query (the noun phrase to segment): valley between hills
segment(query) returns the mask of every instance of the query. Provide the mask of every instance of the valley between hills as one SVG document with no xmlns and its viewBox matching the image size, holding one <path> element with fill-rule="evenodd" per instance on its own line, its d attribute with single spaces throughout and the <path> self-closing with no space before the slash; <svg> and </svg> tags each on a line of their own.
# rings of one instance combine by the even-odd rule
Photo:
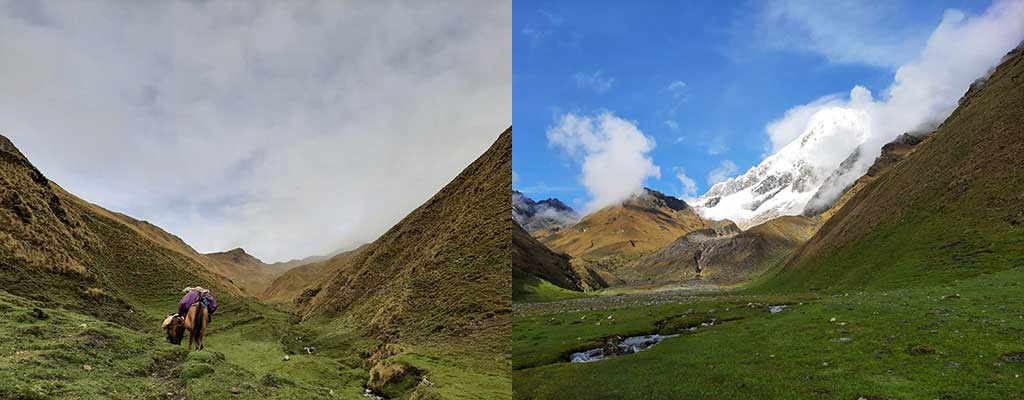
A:
<svg viewBox="0 0 1024 400">
<path fill-rule="evenodd" d="M 517 399 L 687 399 L 716 398 L 805 399 L 1024 399 L 1024 256 L 1024 49 L 1017 47 L 990 74 L 974 83 L 942 124 L 927 132 L 908 132 L 885 146 L 863 176 L 849 178 L 841 193 L 825 204 L 823 194 L 800 186 L 815 180 L 823 188 L 849 174 L 861 148 L 829 176 L 797 176 L 779 166 L 797 159 L 802 146 L 819 140 L 826 130 L 812 128 L 791 145 L 747 174 L 712 187 L 709 193 L 689 202 L 646 188 L 622 202 L 582 216 L 555 198 L 538 201 L 513 190 L 513 397 Z M 753 199 L 741 221 L 707 217 L 736 199 Z M 847 118 L 836 111 L 831 118 Z"/>
<path fill-rule="evenodd" d="M 180 239 L 156 226 L 94 205 L 68 192 L 49 179 L 8 138 L 0 137 L 0 336 L 7 338 L 0 346 L 0 399 L 499 399 L 511 397 L 510 229 L 503 204 L 511 184 L 511 128 L 507 129 L 488 150 L 436 194 L 372 243 L 336 254 L 268 265 L 240 249 L 202 255 Z M 212 318 L 205 351 L 190 351 L 166 342 L 159 322 L 176 307 L 183 287 L 198 285 L 211 289 L 221 306 Z"/>
</svg>

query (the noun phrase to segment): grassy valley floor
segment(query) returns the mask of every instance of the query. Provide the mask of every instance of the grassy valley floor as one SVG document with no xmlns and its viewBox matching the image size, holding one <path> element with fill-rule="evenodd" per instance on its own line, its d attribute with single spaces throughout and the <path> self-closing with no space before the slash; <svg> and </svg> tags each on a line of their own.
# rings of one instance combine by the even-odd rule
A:
<svg viewBox="0 0 1024 400">
<path fill-rule="evenodd" d="M 513 331 L 513 361 L 514 399 L 680 399 L 721 398 L 795 399 L 1024 399 L 1024 302 L 1024 266 L 1001 272 L 907 289 L 842 292 L 799 292 L 785 295 L 751 294 L 742 291 L 717 294 L 670 294 L 628 295 L 551 303 L 517 305 Z M 570 353 L 602 346 L 608 337 L 683 333 L 640 353 L 586 364 L 568 364 Z M 788 305 L 781 313 L 770 314 L 767 305 Z M 698 326 L 714 319 L 712 327 Z"/>
<path fill-rule="evenodd" d="M 143 307 L 144 320 L 151 321 L 154 329 L 141 331 L 61 308 L 48 308 L 46 304 L 0 291 L 0 337 L 7 338 L 0 346 L 0 399 L 365 399 L 364 388 L 370 376 L 368 359 L 381 344 L 342 319 L 309 321 L 299 324 L 297 318 L 285 310 L 255 302 L 225 302 L 214 317 L 204 351 L 187 352 L 184 346 L 167 344 L 158 325 L 163 313 L 173 303 Z M 431 386 L 418 391 L 421 398 L 470 399 L 510 397 L 509 359 L 495 360 L 493 355 L 476 354 L 469 350 L 459 353 L 428 345 L 406 347 L 404 353 L 391 358 L 388 362 L 403 362 L 423 371 Z"/>
</svg>

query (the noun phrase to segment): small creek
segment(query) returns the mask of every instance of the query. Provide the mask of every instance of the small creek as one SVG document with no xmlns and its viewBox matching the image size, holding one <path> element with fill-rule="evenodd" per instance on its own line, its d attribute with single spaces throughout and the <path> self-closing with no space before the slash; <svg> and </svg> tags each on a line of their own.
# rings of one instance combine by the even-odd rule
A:
<svg viewBox="0 0 1024 400">
<path fill-rule="evenodd" d="M 368 388 L 364 388 L 364 397 L 371 400 L 391 400 L 388 398 L 380 395 Z"/>
<path fill-rule="evenodd" d="M 615 357 L 632 354 L 645 350 L 657 344 L 666 339 L 678 336 L 679 335 L 653 335 L 628 337 L 620 340 L 609 339 L 604 347 L 592 349 L 581 352 L 573 353 L 570 358 L 571 363 L 583 363 L 599 361 Z"/>
</svg>

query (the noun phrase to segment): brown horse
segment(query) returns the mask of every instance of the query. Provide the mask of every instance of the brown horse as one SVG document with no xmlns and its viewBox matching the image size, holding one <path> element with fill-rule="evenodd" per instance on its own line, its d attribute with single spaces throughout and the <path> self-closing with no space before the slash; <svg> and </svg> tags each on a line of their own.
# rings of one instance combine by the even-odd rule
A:
<svg viewBox="0 0 1024 400">
<path fill-rule="evenodd" d="M 167 334 L 166 340 L 172 344 L 179 345 L 183 339 L 185 330 L 183 317 L 179 316 L 176 314 L 170 314 L 164 319 L 162 326 L 165 330 Z"/>
<path fill-rule="evenodd" d="M 188 349 L 191 350 L 194 342 L 198 351 L 204 348 L 203 343 L 209 319 L 209 310 L 202 302 L 198 302 L 189 307 L 188 311 L 183 321 L 183 327 L 189 331 L 189 342 Z"/>
</svg>

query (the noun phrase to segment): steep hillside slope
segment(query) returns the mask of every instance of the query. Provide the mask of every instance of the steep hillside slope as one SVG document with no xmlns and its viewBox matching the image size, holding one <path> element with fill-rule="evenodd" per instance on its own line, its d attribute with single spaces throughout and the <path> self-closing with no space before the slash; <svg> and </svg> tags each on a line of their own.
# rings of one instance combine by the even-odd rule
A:
<svg viewBox="0 0 1024 400">
<path fill-rule="evenodd" d="M 818 216 L 822 220 L 818 223 L 823 223 L 832 217 L 848 201 L 869 183 L 873 181 L 878 177 L 886 173 L 913 151 L 930 132 L 924 133 L 905 133 L 893 141 L 883 146 L 880 155 L 868 169 L 866 173 L 843 190 L 843 194 L 831 204 L 823 201 L 818 201 L 820 192 L 811 199 L 811 203 L 804 211 L 804 216 Z M 830 178 L 842 178 L 838 175 L 834 175 Z M 827 184 L 823 186 L 831 186 Z"/>
<path fill-rule="evenodd" d="M 226 277 L 243 289 L 248 294 L 256 296 L 262 294 L 279 273 L 269 268 L 267 264 L 247 253 L 244 249 L 238 248 L 229 251 L 207 254 L 203 255 L 214 262 L 206 264 L 215 272 Z"/>
<path fill-rule="evenodd" d="M 7 138 L 0 136 L 0 284 L 10 293 L 99 316 L 122 315 L 126 308 L 147 306 L 165 302 L 173 304 L 182 287 L 199 284 L 213 288 L 225 296 L 241 296 L 241 290 L 221 276 L 211 272 L 201 263 L 183 253 L 168 241 L 154 240 L 139 233 L 138 229 L 108 216 L 113 214 L 72 196 L 50 181 L 23 156 Z M 167 238 L 174 236 L 151 226 L 151 233 Z"/>
<path fill-rule="evenodd" d="M 507 210 L 511 181 L 511 127 L 479 158 L 429 200 L 394 226 L 357 256 L 349 269 L 335 273 L 313 299 L 305 317 L 346 315 L 364 321 L 373 334 L 386 340 L 407 342 L 455 340 L 459 338 L 490 338 L 484 341 L 499 354 L 508 354 L 511 302 L 511 227 Z"/>
<path fill-rule="evenodd" d="M 1008 55 L 983 86 L 971 90 L 942 125 L 901 162 L 856 193 L 792 258 L 778 277 L 767 284 L 766 288 L 891 287 L 928 281 L 945 281 L 1020 266 L 1024 260 L 1024 98 L 1024 53 L 1019 48 Z"/>
<path fill-rule="evenodd" d="M 527 233 L 517 222 L 512 221 L 512 297 L 514 301 L 539 292 L 546 282 L 566 290 L 583 291 L 579 277 L 573 269 L 568 255 L 554 253 Z"/>
<path fill-rule="evenodd" d="M 544 238 L 543 243 L 556 252 L 563 252 L 577 258 L 594 260 L 610 256 L 619 256 L 631 258 L 660 249 L 684 234 L 708 227 L 708 222 L 701 219 L 691 207 L 681 200 L 649 189 L 646 189 L 619 205 L 610 206 L 597 211 L 585 217 L 577 224 Z"/>
<path fill-rule="evenodd" d="M 722 283 L 732 283 L 747 279 L 765 271 L 780 261 L 811 237 L 816 228 L 816 219 L 800 216 L 782 216 L 741 232 L 731 221 L 718 226 L 689 233 L 659 251 L 641 258 L 632 268 L 616 273 L 621 278 L 636 284 L 667 283 L 696 279 Z"/>
</svg>

